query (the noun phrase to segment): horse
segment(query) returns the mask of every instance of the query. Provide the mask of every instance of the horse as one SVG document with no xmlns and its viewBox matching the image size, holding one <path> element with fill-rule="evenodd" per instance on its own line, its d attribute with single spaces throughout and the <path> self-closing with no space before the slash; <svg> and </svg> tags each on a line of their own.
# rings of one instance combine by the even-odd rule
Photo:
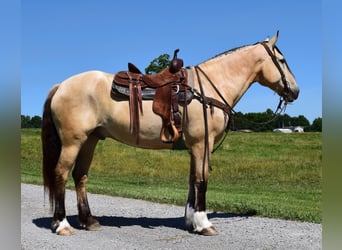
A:
<svg viewBox="0 0 342 250">
<path fill-rule="evenodd" d="M 71 170 L 77 197 L 78 219 L 80 228 L 88 230 L 98 230 L 102 228 L 99 222 L 92 214 L 88 203 L 86 187 L 88 174 L 97 142 L 108 137 L 131 146 L 150 149 L 172 149 L 174 143 L 165 143 L 160 140 L 160 133 L 162 126 L 162 122 L 159 116 L 152 111 L 152 101 L 141 101 L 144 112 L 139 118 L 140 125 L 139 134 L 139 145 L 130 128 L 129 102 L 114 100 L 110 95 L 114 74 L 98 71 L 88 71 L 70 77 L 62 82 L 53 86 L 44 102 L 41 137 L 42 141 L 44 190 L 49 193 L 49 198 L 52 211 L 54 210 L 51 226 L 53 231 L 58 235 L 71 235 L 75 233 L 75 229 L 67 222 L 65 207 L 65 186 Z M 187 74 L 188 78 L 193 84 L 192 90 L 199 94 L 199 98 L 194 98 L 188 105 L 179 105 L 183 118 L 181 135 L 190 154 L 190 163 L 188 195 L 185 208 L 185 223 L 190 232 L 202 235 L 215 235 L 219 233 L 208 219 L 206 211 L 206 195 L 211 156 L 214 146 L 222 139 L 231 116 L 226 107 L 233 108 L 252 84 L 256 82 L 275 91 L 286 104 L 295 101 L 299 94 L 299 88 L 293 75 L 283 55 L 276 45 L 279 31 L 271 38 L 254 44 L 242 46 L 219 54 L 195 66 L 183 67 Z M 204 100 L 217 100 L 223 105 L 210 105 Z"/>
</svg>

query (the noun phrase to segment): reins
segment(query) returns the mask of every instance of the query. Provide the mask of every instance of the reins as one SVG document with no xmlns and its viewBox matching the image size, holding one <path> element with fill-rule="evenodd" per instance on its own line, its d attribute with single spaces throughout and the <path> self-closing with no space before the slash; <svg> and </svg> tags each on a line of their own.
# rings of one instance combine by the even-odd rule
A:
<svg viewBox="0 0 342 250">
<path fill-rule="evenodd" d="M 211 153 L 213 153 L 221 146 L 227 135 L 229 130 L 229 125 L 231 121 L 234 124 L 233 114 L 236 113 L 234 109 L 229 104 L 205 72 L 201 68 L 199 65 L 194 66 L 200 89 L 200 92 L 193 88 L 188 89 L 193 92 L 195 98 L 199 100 L 202 104 L 203 112 L 205 135 L 204 148 L 204 152 L 202 164 L 202 178 L 201 182 L 204 182 L 205 178 L 205 165 L 207 161 L 209 169 L 211 169 L 209 158 L 210 158 L 209 151 L 209 137 L 208 124 L 207 109 L 209 104 L 211 110 L 211 114 L 213 114 L 213 107 L 221 108 L 228 117 L 228 121 L 223 138 L 221 140 Z M 273 118 L 266 122 L 260 123 L 252 123 L 260 125 L 265 125 L 273 121 L 286 109 L 287 103 L 287 98 L 290 94 L 290 90 L 288 82 L 286 79 L 284 72 L 278 62 L 277 59 L 265 42 L 259 43 L 264 47 L 267 52 L 280 73 L 284 88 L 283 96 L 280 99 L 276 110 Z M 203 86 L 199 72 L 204 76 L 221 99 L 223 103 L 213 98 L 209 97 L 205 95 Z M 282 107 L 282 105 L 285 100 L 285 103 Z"/>
<path fill-rule="evenodd" d="M 256 125 L 266 125 L 272 122 L 278 118 L 281 113 L 285 112 L 287 106 L 286 102 L 283 106 L 283 101 L 284 101 L 281 96 L 280 99 L 276 109 L 277 110 L 273 112 L 272 118 L 264 122 L 256 122 L 246 119 L 248 118 L 243 118 L 246 120 L 250 123 Z"/>
<path fill-rule="evenodd" d="M 194 89 L 191 90 L 199 96 L 194 96 L 202 103 L 204 123 L 205 135 L 204 148 L 204 152 L 202 164 L 202 183 L 205 179 L 205 165 L 207 161 L 209 169 L 211 169 L 209 160 L 210 156 L 209 147 L 209 137 L 208 124 L 207 109 L 210 105 L 211 114 L 213 114 L 213 107 L 219 108 L 225 112 L 229 119 L 225 131 L 226 132 L 224 138 L 225 139 L 228 131 L 229 123 L 232 117 L 232 113 L 235 112 L 225 99 L 204 71 L 196 64 L 195 70 L 199 85 L 200 89 L 200 93 Z M 213 98 L 206 96 L 204 90 L 203 86 L 199 72 L 200 72 L 204 75 L 218 95 L 222 99 L 223 103 Z M 218 147 L 216 147 L 211 153 L 215 152 Z M 222 144 L 223 140 L 217 145 L 219 146 Z"/>
<path fill-rule="evenodd" d="M 197 65 L 195 68 L 197 76 L 200 86 L 201 88 L 201 82 L 198 71 L 200 71 L 205 77 L 209 82 L 213 88 L 219 96 L 224 103 L 224 109 L 222 106 L 221 109 L 228 115 L 228 119 L 229 119 L 226 127 L 224 131 L 225 131 L 223 138 L 220 140 L 219 144 L 215 147 L 211 153 L 213 154 L 223 143 L 227 136 L 229 129 L 230 122 L 234 124 L 234 119 L 233 114 L 236 113 L 234 109 L 228 103 L 219 91 L 215 85 L 204 71 Z M 205 126 L 207 126 L 207 120 L 205 120 Z M 210 145 L 206 144 L 206 148 L 209 148 L 209 146 Z M 204 94 L 204 92 L 201 93 Z"/>
<path fill-rule="evenodd" d="M 204 150 L 204 154 L 202 164 L 202 177 L 201 182 L 204 182 L 205 178 L 205 165 L 207 160 L 209 166 L 209 136 L 208 127 L 207 108 L 207 98 L 205 95 L 203 87 L 200 76 L 199 77 L 198 66 L 195 66 L 196 74 L 198 81 L 201 93 L 201 97 L 202 101 L 201 100 L 203 111 L 204 121 L 205 135 Z"/>
</svg>

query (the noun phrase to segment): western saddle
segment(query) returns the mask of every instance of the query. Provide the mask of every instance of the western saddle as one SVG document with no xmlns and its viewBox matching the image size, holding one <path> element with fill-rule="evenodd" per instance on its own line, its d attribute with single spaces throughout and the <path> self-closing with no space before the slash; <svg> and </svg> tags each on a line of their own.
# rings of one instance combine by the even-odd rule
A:
<svg viewBox="0 0 342 250">
<path fill-rule="evenodd" d="M 162 142 L 173 143 L 178 139 L 182 130 L 181 119 L 181 115 L 178 108 L 178 91 L 186 91 L 187 87 L 187 75 L 186 71 L 183 67 L 183 60 L 176 57 L 179 49 L 176 49 L 172 60 L 169 66 L 160 72 L 152 75 L 144 74 L 132 63 L 128 63 L 128 71 L 120 71 L 114 76 L 111 94 L 113 98 L 118 98 L 122 100 L 129 100 L 130 114 L 130 130 L 136 137 L 136 143 L 139 144 L 139 131 L 140 127 L 139 122 L 139 113 L 143 114 L 142 99 L 153 99 L 152 110 L 162 118 L 162 128 L 160 136 Z M 153 94 L 147 94 L 151 98 L 146 98 L 145 92 Z M 184 105 L 188 99 L 185 97 Z"/>
</svg>

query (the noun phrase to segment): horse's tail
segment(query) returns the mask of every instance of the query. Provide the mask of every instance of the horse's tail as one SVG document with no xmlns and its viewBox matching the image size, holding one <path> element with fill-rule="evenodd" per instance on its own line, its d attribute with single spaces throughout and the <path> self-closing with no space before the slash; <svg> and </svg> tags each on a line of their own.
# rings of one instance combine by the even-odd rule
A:
<svg viewBox="0 0 342 250">
<path fill-rule="evenodd" d="M 42 142 L 43 164 L 42 168 L 44 184 L 44 190 L 49 193 L 49 197 L 51 208 L 53 208 L 54 204 L 54 200 L 56 191 L 55 174 L 55 170 L 61 151 L 61 142 L 59 137 L 52 117 L 51 106 L 52 99 L 58 89 L 59 85 L 55 85 L 50 91 L 44 105 L 42 124 L 41 138 Z"/>
</svg>

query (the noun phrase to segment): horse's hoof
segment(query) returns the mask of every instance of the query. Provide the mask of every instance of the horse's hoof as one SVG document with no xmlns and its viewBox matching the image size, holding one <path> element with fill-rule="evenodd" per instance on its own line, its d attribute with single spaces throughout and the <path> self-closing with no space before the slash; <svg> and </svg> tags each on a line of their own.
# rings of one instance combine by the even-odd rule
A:
<svg viewBox="0 0 342 250">
<path fill-rule="evenodd" d="M 213 227 L 212 226 L 210 227 L 202 229 L 200 232 L 197 232 L 201 235 L 208 236 L 214 236 L 219 234 L 217 230 Z"/>
<path fill-rule="evenodd" d="M 75 230 L 70 226 L 70 227 L 59 229 L 61 230 L 56 231 L 56 234 L 59 235 L 66 236 L 70 236 L 74 234 L 75 234 Z"/>
<path fill-rule="evenodd" d="M 91 216 L 87 218 L 86 222 L 83 222 L 83 224 L 80 220 L 79 223 L 81 228 L 91 231 L 97 231 L 102 229 L 100 223 L 93 217 Z"/>
<path fill-rule="evenodd" d="M 97 231 L 102 230 L 102 228 L 99 222 L 95 222 L 97 223 L 94 223 L 90 225 L 89 224 L 86 228 L 86 230 L 93 231 Z"/>
<path fill-rule="evenodd" d="M 68 236 L 75 234 L 75 230 L 74 229 L 68 222 L 66 218 L 65 218 L 61 221 L 57 220 L 53 220 L 52 224 L 51 224 L 53 231 L 54 229 L 57 235 Z"/>
</svg>

